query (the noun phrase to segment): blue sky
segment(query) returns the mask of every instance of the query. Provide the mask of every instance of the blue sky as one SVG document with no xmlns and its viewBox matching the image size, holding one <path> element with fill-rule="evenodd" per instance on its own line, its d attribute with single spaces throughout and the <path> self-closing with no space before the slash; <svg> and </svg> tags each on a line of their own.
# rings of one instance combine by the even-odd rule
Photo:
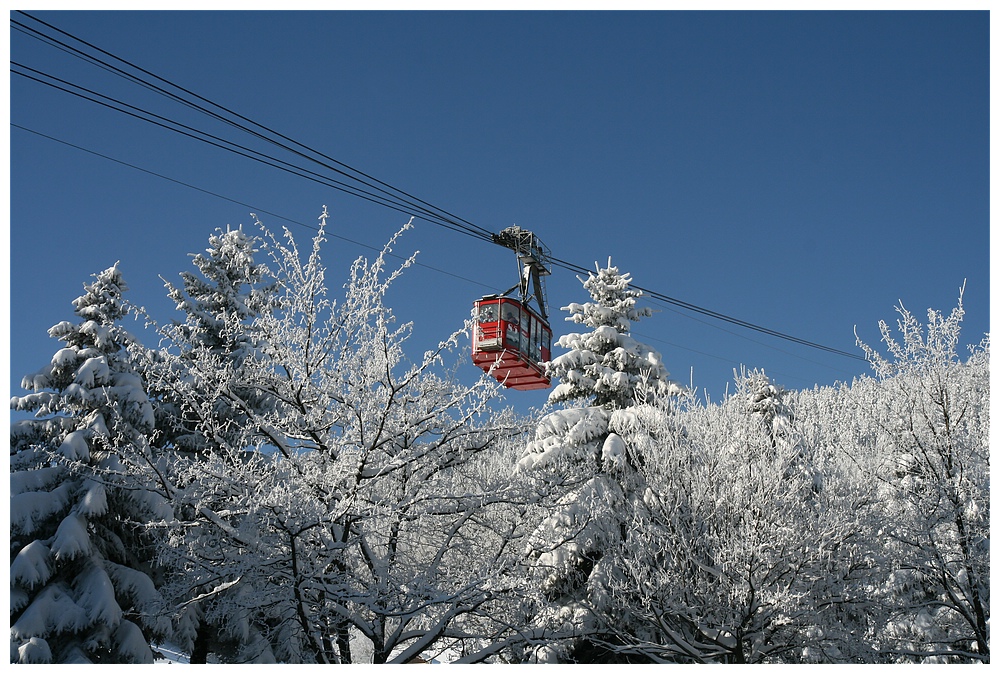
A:
<svg viewBox="0 0 1000 674">
<path fill-rule="evenodd" d="M 879 319 L 893 321 L 898 300 L 923 318 L 928 307 L 950 311 L 966 278 L 964 343 L 978 342 L 989 327 L 989 15 L 985 12 L 101 12 L 31 12 L 65 31 L 492 232 L 514 224 L 532 230 L 563 260 L 588 267 L 611 260 L 643 287 L 739 319 L 860 356 L 853 334 L 877 344 Z M 10 129 L 10 371 L 12 396 L 20 393 L 20 377 L 41 367 L 59 345 L 45 335 L 48 326 L 73 317 L 71 303 L 92 275 L 119 260 L 134 299 L 165 321 L 174 316 L 159 276 L 174 280 L 216 227 L 252 225 L 251 210 L 273 229 L 288 226 L 301 243 L 313 232 L 276 216 L 312 226 L 326 204 L 333 234 L 378 248 L 409 216 L 256 163 L 11 74 L 10 113 Z M 635 325 L 635 335 L 660 350 L 673 377 L 719 398 L 739 366 L 764 368 L 777 383 L 796 390 L 850 379 L 868 371 L 865 362 L 787 342 L 657 302 L 655 316 Z M 414 321 L 413 356 L 462 325 L 475 298 L 517 282 L 513 253 L 419 219 L 398 248 L 428 266 L 409 270 L 390 297 L 400 319 Z M 238 133 L 11 28 L 11 60 L 187 124 L 252 144 Z M 574 274 L 557 269 L 547 283 L 555 335 L 571 330 L 558 307 L 587 299 Z M 327 254 L 333 286 L 345 281 L 348 261 L 371 250 L 332 237 Z M 511 392 L 507 397 L 519 406 L 541 405 L 545 392 Z M 197 190 L 90 153 L 101 154 L 205 191 Z"/>
</svg>

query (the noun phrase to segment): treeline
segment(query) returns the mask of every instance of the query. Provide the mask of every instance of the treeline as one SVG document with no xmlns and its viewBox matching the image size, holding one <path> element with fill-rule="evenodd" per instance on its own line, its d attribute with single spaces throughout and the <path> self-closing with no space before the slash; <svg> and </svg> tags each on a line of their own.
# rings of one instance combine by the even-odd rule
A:
<svg viewBox="0 0 1000 674">
<path fill-rule="evenodd" d="M 758 370 L 736 372 L 732 395 L 711 404 L 670 382 L 661 354 L 630 337 L 631 324 L 647 315 L 627 276 L 609 263 L 583 282 L 590 299 L 564 308 L 582 331 L 561 336 L 547 369 L 558 383 L 537 419 L 498 407 L 499 387 L 489 376 L 467 385 L 453 374 L 467 365 L 467 336 L 459 331 L 417 358 L 405 351 L 412 325 L 398 323 L 385 302 L 386 291 L 414 260 L 389 268 L 386 257 L 406 227 L 372 260 L 355 261 L 341 293 L 333 294 L 321 256 L 327 214 L 307 251 L 288 234 L 217 231 L 178 282 L 165 283 L 178 318 L 164 323 L 130 303 L 118 264 L 96 275 L 73 304 L 76 318 L 48 331 L 63 344 L 40 370 L 25 377 L 11 408 L 33 415 L 11 423 L 11 662 L 151 663 L 165 647 L 180 649 L 192 662 L 667 662 L 782 663 L 989 662 L 989 341 L 960 354 L 961 303 L 948 315 L 930 311 L 925 325 L 900 306 L 897 331 L 882 324 L 884 353 L 861 343 L 874 374 L 841 386 L 784 392 Z M 156 332 L 156 345 L 145 344 L 125 327 L 135 317 Z"/>
</svg>

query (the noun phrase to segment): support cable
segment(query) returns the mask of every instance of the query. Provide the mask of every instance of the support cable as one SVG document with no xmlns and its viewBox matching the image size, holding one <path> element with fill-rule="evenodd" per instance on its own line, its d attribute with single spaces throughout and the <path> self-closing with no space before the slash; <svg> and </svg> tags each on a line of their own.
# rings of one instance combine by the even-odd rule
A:
<svg viewBox="0 0 1000 674">
<path fill-rule="evenodd" d="M 18 9 L 18 13 L 121 63 L 220 110 L 319 157 L 419 203 L 419 208 L 428 207 L 438 212 L 438 217 L 456 227 L 476 231 L 485 238 L 493 235 L 490 231 L 432 205 L 410 194 L 278 132 L 153 73 L 23 11 Z M 59 45 L 88 60 L 155 91 L 286 150 L 375 189 L 384 190 L 336 168 L 287 146 L 173 93 L 83 52 L 57 39 L 34 30 L 12 19 L 12 23 L 45 37 L 47 41 Z"/>
<path fill-rule="evenodd" d="M 465 228 L 442 220 L 432 213 L 413 209 L 387 198 L 289 163 L 236 143 L 194 128 L 64 80 L 13 61 L 12 66 L 26 70 L 35 75 L 11 69 L 11 73 L 75 96 L 190 138 L 281 170 L 406 214 L 424 219 L 456 232 L 487 240 L 491 240 Z M 42 78 L 50 78 L 51 82 Z"/>
<path fill-rule="evenodd" d="M 250 209 L 252 213 L 261 213 L 316 232 L 320 231 L 318 226 L 305 223 L 197 186 L 87 148 L 12 122 L 10 126 L 40 137 L 140 172 L 213 197 Z M 415 260 L 413 264 L 495 292 L 495 288 L 479 281 Z M 332 232 L 326 232 L 325 236 L 346 242 L 379 253 L 383 252 L 383 248 L 364 243 Z M 405 261 L 407 257 L 387 251 L 388 256 Z"/>
<path fill-rule="evenodd" d="M 75 91 L 12 68 L 13 73 L 200 141 L 318 183 L 427 221 L 453 231 L 495 243 L 493 232 L 425 201 L 197 94 L 18 9 L 20 14 L 148 76 L 225 113 L 221 114 L 115 66 L 99 58 L 81 51 L 60 40 L 12 19 L 11 23 L 22 32 L 185 105 L 298 156 L 373 189 L 379 194 L 342 182 L 142 109 L 17 63 L 12 65 L 79 90 Z M 631 284 L 633 288 L 661 302 L 724 322 L 804 346 L 862 361 L 861 356 L 775 330 L 660 293 L 654 290 Z M 589 269 L 551 256 L 552 264 L 576 273 L 591 274 Z M 230 115 L 280 139 L 276 140 L 225 116 Z"/>
</svg>

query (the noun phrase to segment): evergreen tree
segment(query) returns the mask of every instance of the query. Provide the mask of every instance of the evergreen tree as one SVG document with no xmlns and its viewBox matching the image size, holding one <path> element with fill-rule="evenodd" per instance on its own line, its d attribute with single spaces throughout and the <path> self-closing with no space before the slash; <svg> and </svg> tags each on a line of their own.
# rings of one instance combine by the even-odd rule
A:
<svg viewBox="0 0 1000 674">
<path fill-rule="evenodd" d="M 669 381 L 659 353 L 629 336 L 632 322 L 651 314 L 651 310 L 634 306 L 641 292 L 629 287 L 631 278 L 609 264 L 582 282 L 593 301 L 562 308 L 570 314 L 567 320 L 592 328 L 590 332 L 565 334 L 556 344 L 569 350 L 547 364 L 547 375 L 561 380 L 549 396 L 549 402 L 567 405 L 543 418 L 517 467 L 535 472 L 558 496 L 551 515 L 540 525 L 527 549 L 532 572 L 539 577 L 543 608 L 536 614 L 536 626 L 551 630 L 555 640 L 535 651 L 531 657 L 540 661 L 592 661 L 614 659 L 601 631 L 602 609 L 607 606 L 606 580 L 614 571 L 627 536 L 625 525 L 634 509 L 641 508 L 645 485 L 637 442 L 630 447 L 618 433 L 631 424 L 639 410 L 677 390 Z"/>
<path fill-rule="evenodd" d="M 218 527 L 199 516 L 199 510 L 207 505 L 214 512 L 228 511 L 230 497 L 217 481 L 206 481 L 190 477 L 202 473 L 190 463 L 209 461 L 223 467 L 246 463 L 257 431 L 249 417 L 274 407 L 260 364 L 260 337 L 253 321 L 274 305 L 275 287 L 267 266 L 256 261 L 258 239 L 237 228 L 211 234 L 207 251 L 192 256 L 197 272 L 181 272 L 181 286 L 164 281 L 169 297 L 184 317 L 159 329 L 165 338 L 163 348 L 146 353 L 147 375 L 156 407 L 160 442 L 174 454 L 172 477 L 178 487 L 174 497 L 184 524 L 179 535 L 205 546 L 219 537 Z M 217 624 L 215 605 L 225 593 L 208 593 L 212 588 L 190 584 L 189 559 L 171 559 L 168 566 L 175 571 L 171 584 L 174 602 L 183 606 L 178 616 L 177 645 L 191 653 L 191 663 L 205 663 L 211 651 L 224 660 L 246 661 L 246 648 L 259 640 L 250 625 L 225 630 Z M 163 550 L 168 556 L 177 557 L 173 548 Z M 192 599 L 206 593 L 205 599 Z"/>
<path fill-rule="evenodd" d="M 73 304 L 81 323 L 59 322 L 48 333 L 64 343 L 44 368 L 22 380 L 30 395 L 11 398 L 12 409 L 34 413 L 34 418 L 11 423 L 11 655 L 14 662 L 47 662 L 140 663 L 154 660 L 149 643 L 165 634 L 170 622 L 157 617 L 162 602 L 155 586 L 147 524 L 171 516 L 158 480 L 160 468 L 147 440 L 154 427 L 153 410 L 129 353 L 136 340 L 118 324 L 126 313 L 121 294 L 127 289 L 117 265 L 100 273 Z"/>
<path fill-rule="evenodd" d="M 221 443 L 238 448 L 247 444 L 246 408 L 266 409 L 272 399 L 258 388 L 246 386 L 245 370 L 252 366 L 261 344 L 252 321 L 274 304 L 276 285 L 267 283 L 271 272 L 255 259 L 257 239 L 240 230 L 217 230 L 209 239 L 209 246 L 204 253 L 193 255 L 193 263 L 199 273 L 181 272 L 181 287 L 165 281 L 169 297 L 185 317 L 161 328 L 167 347 L 176 358 L 164 352 L 151 355 L 151 381 L 157 390 L 158 427 L 164 432 L 164 442 L 181 451 L 204 451 Z"/>
<path fill-rule="evenodd" d="M 748 372 L 744 369 L 741 373 L 735 373 L 738 387 L 747 391 L 748 405 L 748 412 L 761 420 L 762 426 L 767 434 L 773 447 L 777 445 L 779 439 L 786 437 L 788 433 L 788 426 L 791 420 L 791 415 L 784 399 L 786 392 L 780 387 L 772 383 L 769 377 L 761 370 L 752 370 Z"/>
<path fill-rule="evenodd" d="M 559 378 L 560 382 L 549 396 L 549 403 L 563 403 L 582 399 L 608 410 L 625 408 L 653 397 L 666 395 L 671 388 L 660 354 L 650 347 L 633 339 L 629 334 L 633 322 L 652 315 L 652 310 L 647 307 L 636 308 L 636 301 L 643 293 L 630 287 L 631 276 L 612 266 L 609 258 L 608 266 L 581 282 L 593 300 L 584 304 L 572 303 L 563 309 L 571 314 L 566 320 L 591 328 L 590 332 L 565 334 L 555 344 L 570 351 L 549 362 L 547 369 L 548 376 Z"/>
</svg>

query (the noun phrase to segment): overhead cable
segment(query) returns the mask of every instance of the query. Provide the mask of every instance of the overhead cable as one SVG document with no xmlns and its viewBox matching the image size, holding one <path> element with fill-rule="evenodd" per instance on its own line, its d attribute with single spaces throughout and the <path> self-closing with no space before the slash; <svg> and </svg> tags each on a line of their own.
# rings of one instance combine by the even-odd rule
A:
<svg viewBox="0 0 1000 674">
<path fill-rule="evenodd" d="M 13 61 L 11 73 L 103 106 L 132 117 L 272 167 L 347 193 L 406 214 L 421 218 L 457 232 L 490 241 L 486 236 L 440 219 L 432 213 L 410 207 L 385 197 L 328 177 L 203 131 L 102 94 Z M 15 68 L 26 69 L 29 73 L 19 71 Z"/>
<path fill-rule="evenodd" d="M 305 223 L 197 186 L 87 148 L 15 123 L 11 122 L 12 127 L 120 165 L 222 200 L 251 209 L 254 214 L 258 213 L 268 215 L 315 232 L 321 231 L 318 226 Z M 413 265 L 434 271 L 495 292 L 496 288 L 470 278 L 430 265 L 414 260 Z M 327 231 L 324 236 L 340 240 L 377 252 L 384 252 L 381 248 Z M 385 254 L 396 259 L 407 260 L 404 256 L 386 250 Z"/>
<path fill-rule="evenodd" d="M 262 134 L 189 100 L 123 70 L 93 55 L 87 54 L 56 38 L 43 34 L 12 19 L 12 23 L 25 28 L 53 43 L 63 46 L 73 54 L 106 68 L 134 82 L 144 86 L 277 146 L 368 186 L 381 191 L 385 188 L 416 202 L 437 212 L 438 217 L 459 229 L 468 229 L 486 237 L 493 235 L 490 231 L 432 205 L 410 194 L 312 148 L 172 82 L 52 25 L 18 9 L 19 13 L 67 37 L 179 91 L 256 127 L 336 165 L 332 166 Z M 345 173 L 342 169 L 353 172 L 367 180 Z M 365 180 L 375 182 L 374 186 Z"/>
<path fill-rule="evenodd" d="M 228 151 L 421 219 L 459 233 L 492 242 L 492 234 L 489 230 L 457 216 L 229 109 L 22 11 L 18 13 L 182 93 L 171 92 L 133 73 L 129 73 L 97 56 L 85 53 L 51 35 L 47 35 L 13 19 L 11 23 L 31 33 L 26 33 L 132 81 L 300 157 L 365 186 L 374 192 L 337 180 L 145 110 L 13 62 L 12 65 L 34 73 L 39 77 L 12 69 L 13 73 Z M 804 346 L 862 361 L 864 357 L 807 340 L 672 297 L 657 291 L 632 284 L 634 288 L 659 301 L 730 324 Z M 553 264 L 571 272 L 589 274 L 589 269 L 557 258 L 551 258 Z M 184 96 L 193 97 L 223 113 L 214 111 Z M 257 131 L 224 115 L 229 115 L 265 132 Z"/>
</svg>

